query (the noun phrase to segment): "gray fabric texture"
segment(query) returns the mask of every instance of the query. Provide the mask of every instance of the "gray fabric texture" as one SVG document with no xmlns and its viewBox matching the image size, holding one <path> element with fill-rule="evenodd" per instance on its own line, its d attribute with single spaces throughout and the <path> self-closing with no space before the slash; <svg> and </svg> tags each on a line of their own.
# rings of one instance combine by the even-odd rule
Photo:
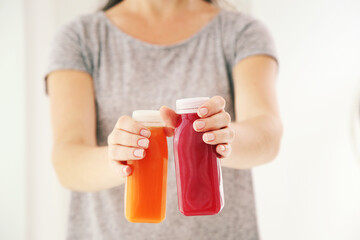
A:
<svg viewBox="0 0 360 240">
<path fill-rule="evenodd" d="M 57 70 L 66 69 L 88 72 L 93 78 L 96 100 L 97 126 L 97 145 L 106 145 L 108 135 L 112 130 L 118 118 L 123 115 L 131 115 L 133 110 L 144 109 L 157 109 L 164 104 L 174 108 L 176 99 L 190 97 L 221 95 L 227 100 L 226 109 L 235 120 L 231 69 L 241 60 L 252 55 L 263 54 L 276 58 L 272 37 L 261 22 L 245 14 L 221 10 L 218 15 L 194 35 L 180 43 L 169 45 L 156 45 L 144 42 L 125 33 L 112 24 L 103 12 L 97 12 L 79 17 L 63 27 L 56 35 L 50 55 L 49 67 L 47 73 Z M 225 198 L 225 205 L 220 214 L 213 216 L 185 217 L 178 211 L 175 173 L 172 148 L 172 139 L 169 139 L 169 156 L 166 218 L 162 223 L 156 224 L 128 223 L 124 216 L 124 186 L 91 193 L 72 192 L 67 236 L 68 240 L 152 239 L 160 240 L 164 239 L 179 240 L 196 238 L 197 240 L 222 239 L 259 240 L 251 174 L 251 170 L 222 169 Z"/>
</svg>

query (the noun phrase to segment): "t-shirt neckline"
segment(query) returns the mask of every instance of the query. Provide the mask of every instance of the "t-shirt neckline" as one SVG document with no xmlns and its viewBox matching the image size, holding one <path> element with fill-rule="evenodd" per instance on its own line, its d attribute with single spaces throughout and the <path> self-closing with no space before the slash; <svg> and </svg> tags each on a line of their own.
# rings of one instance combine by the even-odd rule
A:
<svg viewBox="0 0 360 240">
<path fill-rule="evenodd" d="M 99 13 L 109 27 L 113 29 L 118 33 L 132 41 L 140 45 L 151 48 L 164 49 L 173 48 L 181 46 L 186 44 L 196 39 L 204 32 L 205 32 L 215 24 L 224 10 L 219 8 L 219 12 L 210 20 L 196 32 L 187 38 L 175 43 L 169 44 L 156 44 L 144 41 L 125 32 L 121 29 L 116 26 L 106 15 L 104 11 L 100 11 Z"/>
</svg>

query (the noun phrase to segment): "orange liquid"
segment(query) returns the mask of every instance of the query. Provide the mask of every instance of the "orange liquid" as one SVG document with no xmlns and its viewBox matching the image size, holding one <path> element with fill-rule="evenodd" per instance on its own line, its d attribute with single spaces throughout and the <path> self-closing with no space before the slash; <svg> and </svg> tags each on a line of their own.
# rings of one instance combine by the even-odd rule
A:
<svg viewBox="0 0 360 240">
<path fill-rule="evenodd" d="M 154 223 L 158 223 L 164 220 L 165 216 L 166 200 L 167 168 L 168 154 L 166 136 L 162 127 L 149 127 L 151 134 L 149 146 L 143 159 L 139 160 L 134 160 L 128 161 L 128 165 L 131 166 L 133 171 L 131 176 L 127 177 L 125 193 L 126 191 L 125 202 L 125 216 L 127 220 L 131 222 Z"/>
</svg>

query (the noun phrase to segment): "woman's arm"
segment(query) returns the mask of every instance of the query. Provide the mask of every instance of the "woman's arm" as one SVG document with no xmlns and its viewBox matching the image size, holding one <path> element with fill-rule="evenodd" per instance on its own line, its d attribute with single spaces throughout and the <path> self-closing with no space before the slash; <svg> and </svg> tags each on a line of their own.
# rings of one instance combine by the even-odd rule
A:
<svg viewBox="0 0 360 240">
<path fill-rule="evenodd" d="M 240 62 L 234 67 L 233 72 L 235 100 L 235 107 L 236 121 L 232 122 L 230 126 L 235 131 L 235 136 L 232 144 L 232 152 L 229 157 L 222 161 L 222 166 L 241 169 L 248 168 L 266 163 L 274 159 L 278 153 L 283 130 L 278 108 L 276 93 L 276 79 L 278 67 L 276 61 L 271 57 L 259 55 L 247 58 Z"/>
<path fill-rule="evenodd" d="M 96 191 L 117 186 L 125 182 L 125 177 L 131 173 L 130 167 L 121 164 L 120 160 L 125 161 L 131 159 L 141 159 L 142 157 L 134 156 L 134 150 L 139 149 L 138 144 L 139 140 L 146 139 L 134 132 L 147 131 L 142 125 L 136 123 L 129 117 L 121 117 L 109 137 L 109 147 L 99 147 L 96 143 L 96 121 L 94 91 L 92 78 L 89 74 L 78 71 L 61 70 L 51 73 L 48 78 L 48 89 L 50 100 L 53 134 L 53 145 L 52 158 L 53 164 L 60 182 L 65 187 L 77 191 Z M 126 128 L 126 132 L 121 130 Z M 139 142 L 144 143 L 144 140 Z"/>
<path fill-rule="evenodd" d="M 275 60 L 270 57 L 261 55 L 247 58 L 238 63 L 233 70 L 233 74 L 235 89 L 235 104 L 236 122 L 231 122 L 230 116 L 225 110 L 225 101 L 222 97 L 218 96 L 213 97 L 201 106 L 198 110 L 199 119 L 194 122 L 194 130 L 203 133 L 203 139 L 205 143 L 212 145 L 216 145 L 216 151 L 223 160 L 221 164 L 225 167 L 244 169 L 253 167 L 273 160 L 276 156 L 279 150 L 280 142 L 282 135 L 282 126 L 278 111 L 276 96 L 275 86 L 277 71 L 277 64 Z M 163 118 L 168 128 L 168 135 L 172 136 L 177 120 L 176 112 L 164 105 L 160 110 Z"/>
<path fill-rule="evenodd" d="M 65 187 L 77 191 L 94 191 L 115 186 L 124 183 L 125 178 L 110 169 L 107 161 L 107 147 L 98 147 L 96 143 L 96 122 L 94 92 L 91 76 L 87 73 L 76 71 L 57 71 L 50 74 L 48 78 L 48 91 L 50 98 L 51 116 L 53 131 L 53 142 L 52 161 L 60 182 Z"/>
</svg>

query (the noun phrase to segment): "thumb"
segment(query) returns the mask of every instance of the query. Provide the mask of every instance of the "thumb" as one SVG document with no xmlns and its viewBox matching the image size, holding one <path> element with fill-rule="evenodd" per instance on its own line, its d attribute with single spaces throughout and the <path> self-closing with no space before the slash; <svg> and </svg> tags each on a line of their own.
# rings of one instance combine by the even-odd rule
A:
<svg viewBox="0 0 360 240">
<path fill-rule="evenodd" d="M 175 111 L 170 108 L 166 106 L 162 106 L 160 109 L 160 113 L 162 118 L 164 122 L 166 127 L 164 129 L 167 136 L 172 136 L 178 120 L 178 116 Z"/>
</svg>

